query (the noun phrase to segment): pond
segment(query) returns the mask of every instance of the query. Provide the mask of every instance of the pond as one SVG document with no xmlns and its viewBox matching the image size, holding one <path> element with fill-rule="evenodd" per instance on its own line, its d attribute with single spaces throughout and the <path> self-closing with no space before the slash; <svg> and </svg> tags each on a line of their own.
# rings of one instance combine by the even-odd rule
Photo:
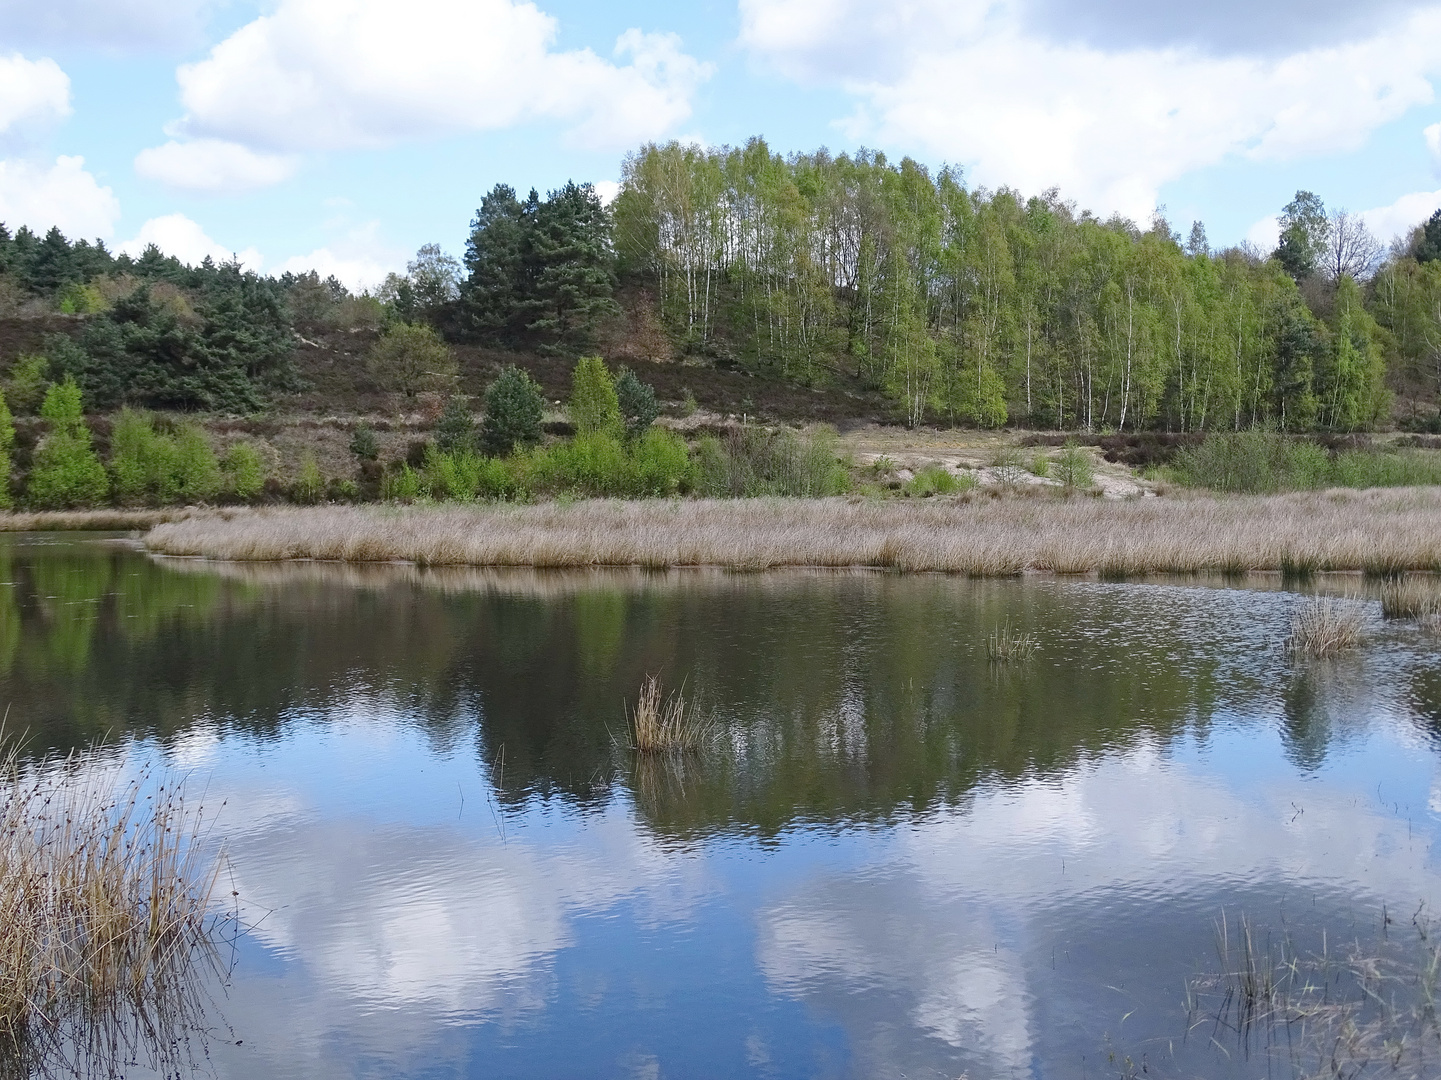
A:
<svg viewBox="0 0 1441 1080">
<path fill-rule="evenodd" d="M 1274 582 L 1106 582 L 1036 578 L 983 581 L 897 574 L 532 573 L 304 564 L 243 566 L 151 558 L 122 539 L 24 534 L 0 545 L 0 697 L 37 756 L 105 738 L 118 759 L 176 768 L 216 807 L 241 923 L 228 979 L 212 988 L 206 1069 L 219 1077 L 1024 1077 L 1258 1075 L 1264 1055 L 1229 1032 L 1196 978 L 1218 971 L 1218 927 L 1245 918 L 1259 939 L 1310 955 L 1420 943 L 1441 878 L 1432 848 L 1441 828 L 1441 676 L 1435 635 L 1366 606 L 1367 643 L 1340 661 L 1298 661 L 1281 648 L 1300 595 Z M 626 711 L 648 673 L 697 700 L 715 719 L 713 746 L 683 761 L 640 760 L 624 746 Z M 1040 648 L 1026 664 L 990 664 L 985 638 L 1004 622 L 1033 633 Z"/>
</svg>

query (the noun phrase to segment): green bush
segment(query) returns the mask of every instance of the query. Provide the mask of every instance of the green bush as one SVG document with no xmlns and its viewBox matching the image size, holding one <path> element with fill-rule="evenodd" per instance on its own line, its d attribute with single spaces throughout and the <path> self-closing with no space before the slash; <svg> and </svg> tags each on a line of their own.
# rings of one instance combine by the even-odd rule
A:
<svg viewBox="0 0 1441 1080">
<path fill-rule="evenodd" d="M 125 505 L 164 505 L 176 502 L 206 502 L 214 499 L 222 489 L 224 482 L 219 463 L 203 433 L 195 425 L 185 425 L 174 437 L 157 432 L 150 415 L 126 409 L 117 418 L 112 429 L 110 470 L 116 500 Z"/>
<path fill-rule="evenodd" d="M 227 488 L 237 498 L 244 501 L 250 501 L 260 494 L 264 486 L 265 472 L 261 456 L 254 446 L 247 442 L 237 442 L 231 446 L 226 456 L 224 467 Z"/>
<path fill-rule="evenodd" d="M 1073 442 L 1068 442 L 1058 456 L 1054 464 L 1054 475 L 1067 489 L 1089 489 L 1094 482 L 1094 470 L 1090 456 L 1080 447 Z"/>
<path fill-rule="evenodd" d="M 92 507 L 104 501 L 108 493 L 109 483 L 104 467 L 93 450 L 91 433 L 83 420 L 80 388 L 68 375 L 64 382 L 51 385 L 41 407 L 41 416 L 49 422 L 50 430 L 35 451 L 27 491 L 27 500 L 31 506 L 40 509 L 71 509 Z"/>
<path fill-rule="evenodd" d="M 224 480 L 217 457 L 201 430 L 196 425 L 185 425 L 173 439 L 176 494 L 179 500 L 187 503 L 212 501 L 222 490 Z"/>
<path fill-rule="evenodd" d="M 602 434 L 619 435 L 622 430 L 622 419 L 616 387 L 602 359 L 597 356 L 579 358 L 572 376 L 572 392 L 569 405 L 569 415 L 578 435 Z"/>
<path fill-rule="evenodd" d="M 302 458 L 300 471 L 292 488 L 292 499 L 296 502 L 304 504 L 312 504 L 319 501 L 324 490 L 324 481 L 314 454 L 306 452 Z"/>
<path fill-rule="evenodd" d="M 73 377 L 67 375 L 62 382 L 50 385 L 45 394 L 40 411 L 41 417 L 55 425 L 75 426 L 83 421 L 83 410 L 81 390 Z"/>
<path fill-rule="evenodd" d="M 7 381 L 9 400 L 15 411 L 22 415 L 30 415 L 36 412 L 44 398 L 49 385 L 48 377 L 50 362 L 46 356 L 21 354 L 12 364 Z"/>
<path fill-rule="evenodd" d="M 487 454 L 498 456 L 509 455 L 515 448 L 532 446 L 540 442 L 543 401 L 539 388 L 526 372 L 514 366 L 508 366 L 502 370 L 496 380 L 488 387 L 485 397 L 485 410 L 481 430 L 481 445 Z"/>
<path fill-rule="evenodd" d="M 744 427 L 728 433 L 724 440 L 708 436 L 699 441 L 696 454 L 696 488 L 703 494 L 714 497 L 735 497 L 773 495 L 812 497 L 839 494 L 849 489 L 849 474 L 836 455 L 834 433 L 825 431 L 803 436 L 789 429 L 771 431 L 757 427 Z"/>
<path fill-rule="evenodd" d="M 383 500 L 392 501 L 410 502 L 420 497 L 421 491 L 421 477 L 407 462 L 402 462 L 397 469 L 387 472 L 382 481 L 381 495 Z"/>
<path fill-rule="evenodd" d="M 641 497 L 664 497 L 687 492 L 693 485 L 693 468 L 688 449 L 683 439 L 674 433 L 656 429 L 646 430 L 631 446 L 632 482 L 631 494 Z"/>
<path fill-rule="evenodd" d="M 530 480 L 537 490 L 569 493 L 580 496 L 610 497 L 628 494 L 631 485 L 630 466 L 624 447 L 613 433 L 593 431 L 578 435 L 574 438 L 536 451 L 531 457 Z"/>
<path fill-rule="evenodd" d="M 1178 454 L 1172 471 L 1182 483 L 1224 492 L 1257 493 L 1337 487 L 1360 488 L 1441 484 L 1441 453 L 1416 450 L 1351 450 L 1331 456 L 1318 444 L 1260 430 L 1209 434 L 1203 442 Z"/>
<path fill-rule="evenodd" d="M 434 430 L 434 442 L 442 453 L 452 454 L 473 450 L 475 441 L 475 421 L 464 398 L 458 395 L 450 395 Z"/>
<path fill-rule="evenodd" d="M 615 388 L 619 409 L 627 435 L 634 438 L 646 431 L 659 416 L 660 409 L 653 388 L 643 382 L 627 368 L 622 367 L 615 381 Z"/>
<path fill-rule="evenodd" d="M 0 393 L 0 509 L 8 509 L 13 505 L 10 486 L 10 475 L 11 465 L 10 452 L 15 442 L 15 431 L 12 416 L 5 400 L 4 395 Z"/>
<path fill-rule="evenodd" d="M 427 325 L 399 322 L 390 326 L 372 348 L 367 361 L 372 378 L 385 389 L 413 397 L 420 391 L 446 389 L 458 375 L 458 368 L 451 350 L 433 328 Z"/>
<path fill-rule="evenodd" d="M 355 427 L 349 446 L 350 452 L 362 461 L 375 461 L 379 454 L 379 445 L 374 431 L 366 423 L 360 423 Z"/>
<path fill-rule="evenodd" d="M 942 495 L 971 490 L 978 486 L 976 479 L 968 474 L 958 476 L 942 466 L 936 465 L 918 470 L 904 488 L 907 495 L 924 497 L 934 495 Z"/>
</svg>

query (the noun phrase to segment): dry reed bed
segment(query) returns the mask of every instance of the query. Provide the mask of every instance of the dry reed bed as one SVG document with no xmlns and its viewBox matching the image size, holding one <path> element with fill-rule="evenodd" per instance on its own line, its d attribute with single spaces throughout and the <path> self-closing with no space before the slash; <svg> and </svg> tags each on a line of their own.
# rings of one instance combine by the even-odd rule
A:
<svg viewBox="0 0 1441 1080">
<path fill-rule="evenodd" d="M 522 566 L 549 568 L 600 566 L 772 568 L 865 566 L 992 576 L 1034 571 L 1117 574 L 1283 571 L 1364 571 L 1383 574 L 1441 569 L 1441 488 L 1296 493 L 1284 496 L 1165 498 L 1116 502 L 1081 498 L 890 501 L 851 499 L 546 503 L 537 505 L 279 508 L 196 516 L 156 526 L 145 539 L 151 552 L 237 560 L 319 559 L 355 563 L 405 560 L 423 565 Z"/>
<path fill-rule="evenodd" d="M 12 743 L 0 762 L 0 1075 L 115 1075 L 126 1063 L 144 1059 L 159 1068 L 184 1066 L 189 1036 L 203 1011 L 195 963 L 215 960 L 209 904 L 218 868 L 202 838 L 200 812 L 188 805 L 182 788 L 146 773 L 126 780 L 93 749 L 47 765 L 22 765 Z"/>
<path fill-rule="evenodd" d="M 0 532 L 43 531 L 117 531 L 146 530 L 163 523 L 182 521 L 200 512 L 212 517 L 217 512 L 186 507 L 165 509 L 117 509 L 27 512 L 0 512 Z"/>
</svg>

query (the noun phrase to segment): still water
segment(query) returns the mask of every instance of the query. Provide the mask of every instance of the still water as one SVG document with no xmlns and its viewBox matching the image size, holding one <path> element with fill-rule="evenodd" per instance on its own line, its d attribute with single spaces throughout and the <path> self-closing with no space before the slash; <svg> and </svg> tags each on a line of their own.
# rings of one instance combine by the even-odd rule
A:
<svg viewBox="0 0 1441 1080">
<path fill-rule="evenodd" d="M 1188 979 L 1217 967 L 1217 920 L 1243 914 L 1265 934 L 1292 934 L 1300 947 L 1400 935 L 1441 896 L 1433 845 L 1441 829 L 1441 678 L 1436 637 L 1368 608 L 1368 644 L 1342 662 L 1296 662 L 1280 648 L 1299 595 L 1271 585 L 960 579 L 869 574 L 604 573 L 569 575 L 295 565 L 247 567 L 151 558 L 119 540 L 30 535 L 0 545 L 0 700 L 37 755 L 104 737 L 127 765 L 155 761 L 183 772 L 219 816 L 243 926 L 228 982 L 215 987 L 208 1070 L 219 1077 L 1048 1077 L 1265 1075 L 1186 1005 Z M 716 747 L 681 767 L 640 763 L 618 745 L 628 702 L 649 672 L 699 698 L 717 719 Z M 987 663 L 985 636 L 1004 620 L 1040 639 L 1035 660 L 1009 669 Z"/>
</svg>

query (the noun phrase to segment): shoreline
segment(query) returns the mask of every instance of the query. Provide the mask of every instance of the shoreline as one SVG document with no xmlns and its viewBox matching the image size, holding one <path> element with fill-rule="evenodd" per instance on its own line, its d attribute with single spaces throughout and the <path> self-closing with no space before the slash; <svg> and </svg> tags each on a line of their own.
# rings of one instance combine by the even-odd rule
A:
<svg viewBox="0 0 1441 1080">
<path fill-rule="evenodd" d="M 1121 501 L 1086 499 L 933 499 L 902 502 L 848 498 L 546 503 L 525 505 L 333 506 L 188 512 L 175 520 L 157 523 L 141 542 L 153 554 L 251 562 L 308 560 L 346 564 L 407 563 L 422 567 L 651 568 L 717 567 L 737 571 L 846 568 L 995 577 L 1035 572 L 1069 575 L 1133 576 L 1146 574 L 1359 572 L 1384 576 L 1409 571 L 1441 571 L 1441 487 L 1304 492 L 1271 496 L 1197 496 Z"/>
</svg>

